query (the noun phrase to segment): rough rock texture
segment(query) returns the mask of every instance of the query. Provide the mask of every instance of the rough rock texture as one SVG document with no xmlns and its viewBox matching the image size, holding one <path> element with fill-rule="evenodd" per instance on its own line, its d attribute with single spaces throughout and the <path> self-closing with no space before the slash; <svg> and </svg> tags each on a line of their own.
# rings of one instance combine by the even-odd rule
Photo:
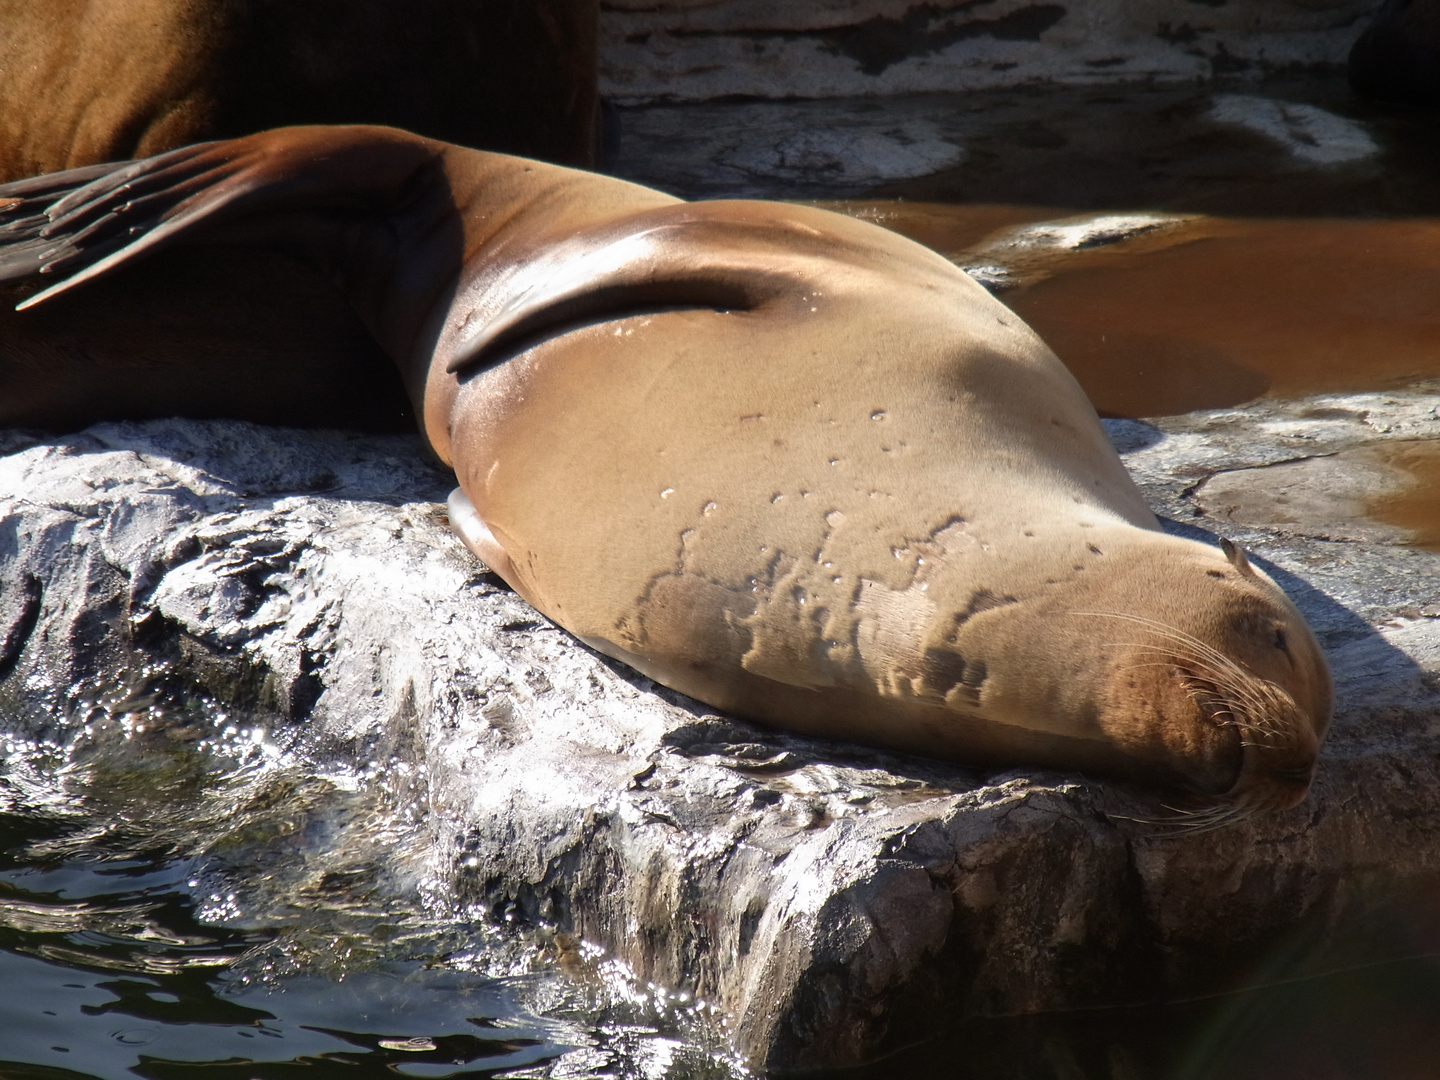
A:
<svg viewBox="0 0 1440 1080">
<path fill-rule="evenodd" d="M 1233 78 L 1203 83 L 1020 87 L 1002 90 L 819 100 L 726 100 L 618 109 L 618 142 L 609 165 L 615 174 L 688 197 L 832 198 L 882 192 L 912 200 L 1134 210 L 1161 207 L 1256 213 L 1354 213 L 1361 198 L 1375 211 L 1433 212 L 1433 163 L 1416 158 L 1428 144 L 1416 120 L 1365 111 L 1341 80 L 1277 77 L 1258 82 Z"/>
<path fill-rule="evenodd" d="M 366 762 L 401 756 L 421 774 L 439 863 L 464 897 L 490 910 L 569 926 L 657 982 L 706 996 L 728 1010 L 740 1049 L 769 1066 L 845 1064 L 914 1042 L 946 1018 L 1161 1000 L 1243 983 L 1277 942 L 1303 940 L 1315 966 L 1342 966 L 1436 943 L 1437 927 L 1410 903 L 1440 881 L 1440 555 L 1390 543 L 1366 526 L 1337 528 L 1326 512 L 1262 522 L 1224 491 L 1284 462 L 1325 460 L 1391 441 L 1440 438 L 1435 394 L 1421 391 L 1261 405 L 1154 422 L 1112 421 L 1110 431 L 1155 505 L 1181 529 L 1213 528 L 1244 543 L 1292 593 L 1326 645 L 1337 676 L 1339 711 L 1312 797 L 1299 808 L 1201 835 L 1132 820 L 1170 815 L 1149 792 L 1023 768 L 998 774 L 778 734 L 712 713 L 587 650 L 504 589 L 449 535 L 439 503 L 449 484 L 413 441 L 183 421 L 104 425 L 64 438 L 6 433 L 0 448 L 0 694 L 26 702 L 33 725 L 65 715 L 76 685 L 134 645 L 188 655 L 199 683 L 218 695 L 258 685 L 280 725 L 313 754 Z M 1415 930 L 1403 945 L 1367 929 L 1399 919 Z"/>
<path fill-rule="evenodd" d="M 1227 74 L 1259 75 L 1288 68 L 1341 65 L 1377 4 L 1367 0 L 996 0 L 601 0 L 601 91 L 616 101 L 699 100 L 728 96 L 813 97 L 970 90 L 1048 80 L 1084 83 L 1145 79 L 1188 80 Z"/>
</svg>

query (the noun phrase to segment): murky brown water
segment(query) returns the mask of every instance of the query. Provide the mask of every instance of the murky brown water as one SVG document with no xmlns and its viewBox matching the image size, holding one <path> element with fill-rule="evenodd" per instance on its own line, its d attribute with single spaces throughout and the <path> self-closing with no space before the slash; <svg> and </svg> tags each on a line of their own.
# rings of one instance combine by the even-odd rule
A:
<svg viewBox="0 0 1440 1080">
<path fill-rule="evenodd" d="M 1440 440 L 1426 442 L 1409 441 L 1396 445 L 1386 456 L 1387 464 L 1402 470 L 1412 478 L 1412 485 L 1372 500 L 1366 510 L 1374 518 L 1411 531 L 1413 545 L 1440 552 Z"/>
<path fill-rule="evenodd" d="M 1160 416 L 1231 406 L 1265 395 L 1284 397 L 1396 389 L 1440 374 L 1440 217 L 1380 218 L 1252 218 L 1182 215 L 1154 230 L 1096 246 L 1035 248 L 1013 243 L 1025 227 L 1042 222 L 1077 222 L 1096 217 L 1057 207 L 878 200 L 827 204 L 905 234 L 963 265 L 1000 265 L 1014 283 L 1001 297 L 1042 335 L 1074 373 L 1103 416 Z M 1386 463 L 1409 474 L 1412 484 L 1369 501 L 1367 515 L 1411 532 L 1415 545 L 1440 551 L 1440 443 L 1406 442 L 1386 454 Z"/>
<path fill-rule="evenodd" d="M 1317 393 L 1390 389 L 1440 374 L 1440 219 L 1235 218 L 1200 216 L 1113 244 L 1027 253 L 1015 287 L 1004 292 L 1003 299 L 1038 331 L 1072 370 L 1103 415 L 1158 416 L 1232 405 L 1266 394 L 1288 397 Z M 995 242 L 1017 226 L 1072 217 L 1073 211 L 1042 207 L 871 202 L 833 205 L 888 226 L 963 263 L 996 261 Z"/>
</svg>

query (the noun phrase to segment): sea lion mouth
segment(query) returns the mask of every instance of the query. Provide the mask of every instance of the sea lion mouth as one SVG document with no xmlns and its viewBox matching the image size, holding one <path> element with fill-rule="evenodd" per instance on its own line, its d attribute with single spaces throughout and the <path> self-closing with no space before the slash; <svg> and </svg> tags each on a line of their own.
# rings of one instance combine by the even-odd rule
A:
<svg viewBox="0 0 1440 1080">
<path fill-rule="evenodd" d="M 1316 770 L 1317 758 L 1314 753 L 1297 752 L 1298 748 L 1288 748 L 1282 757 L 1277 758 L 1272 748 L 1252 744 L 1246 748 L 1241 774 L 1235 785 L 1224 797 L 1235 806 L 1246 807 L 1249 813 L 1287 809 L 1300 803 L 1306 797 Z"/>
<path fill-rule="evenodd" d="M 1284 808 L 1302 801 L 1313 776 L 1316 759 L 1316 740 L 1305 737 L 1308 730 L 1299 706 L 1284 688 L 1269 680 L 1251 674 L 1230 660 L 1219 672 L 1211 664 L 1203 671 L 1176 665 L 1181 684 L 1210 724 L 1237 732 L 1241 758 L 1239 773 L 1223 798 L 1233 803 L 1258 804 L 1259 809 Z"/>
</svg>

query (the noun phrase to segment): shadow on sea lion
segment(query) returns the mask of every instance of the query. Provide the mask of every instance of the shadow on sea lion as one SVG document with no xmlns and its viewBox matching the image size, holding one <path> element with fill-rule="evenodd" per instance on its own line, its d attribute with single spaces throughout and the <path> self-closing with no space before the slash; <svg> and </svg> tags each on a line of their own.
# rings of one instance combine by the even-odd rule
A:
<svg viewBox="0 0 1440 1080">
<path fill-rule="evenodd" d="M 693 204 L 620 181 L 374 128 L 295 128 L 0 187 L 0 275 L 29 293 L 18 321 L 60 304 L 79 311 L 91 290 L 124 280 L 143 255 L 276 250 L 309 266 L 349 303 L 400 373 L 432 448 L 458 475 L 451 519 L 465 542 L 534 606 L 595 648 L 709 704 L 788 729 L 976 761 L 1089 769 L 1183 789 L 1196 825 L 1218 824 L 1303 799 L 1332 710 L 1329 672 L 1311 633 L 1282 592 L 1235 548 L 1219 549 L 1161 532 L 1072 376 L 1018 318 L 942 256 L 879 227 L 813 208 L 739 200 Z M 264 392 L 266 376 L 166 347 L 161 366 L 48 379 L 44 350 L 6 350 L 0 381 L 0 423 L 79 422 L 135 407 L 179 377 L 200 411 L 223 410 L 228 394 Z"/>
</svg>

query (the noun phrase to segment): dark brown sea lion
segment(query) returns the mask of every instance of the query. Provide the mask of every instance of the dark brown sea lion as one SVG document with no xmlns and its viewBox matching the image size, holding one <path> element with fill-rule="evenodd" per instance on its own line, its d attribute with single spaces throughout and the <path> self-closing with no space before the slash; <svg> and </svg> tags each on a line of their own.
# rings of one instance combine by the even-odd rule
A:
<svg viewBox="0 0 1440 1080">
<path fill-rule="evenodd" d="M 594 165 L 598 137 L 597 0 L 109 0 L 0 0 L 0 181 L 95 163 L 145 156 L 203 140 L 231 137 L 289 124 L 372 123 L 404 127 L 432 137 L 579 166 Z"/>
<path fill-rule="evenodd" d="M 533 604 L 594 647 L 710 704 L 795 730 L 981 761 L 1094 769 L 1179 786 L 1200 799 L 1205 823 L 1296 803 L 1307 789 L 1332 707 L 1328 670 L 1312 635 L 1279 589 L 1233 548 L 1224 552 L 1161 532 L 1071 375 L 1021 321 L 943 257 L 879 227 L 817 209 L 759 202 L 688 203 L 620 181 L 371 128 L 298 128 L 183 150 L 136 163 L 0 187 L 0 278 L 59 281 L 21 307 L 84 303 L 87 290 L 160 249 L 279 248 L 319 268 L 399 368 L 430 444 L 460 479 L 451 517 L 464 540 Z M 41 378 L 34 361 L 0 380 L 0 403 Z M 86 397 L 89 388 L 71 384 L 51 397 Z"/>
</svg>

